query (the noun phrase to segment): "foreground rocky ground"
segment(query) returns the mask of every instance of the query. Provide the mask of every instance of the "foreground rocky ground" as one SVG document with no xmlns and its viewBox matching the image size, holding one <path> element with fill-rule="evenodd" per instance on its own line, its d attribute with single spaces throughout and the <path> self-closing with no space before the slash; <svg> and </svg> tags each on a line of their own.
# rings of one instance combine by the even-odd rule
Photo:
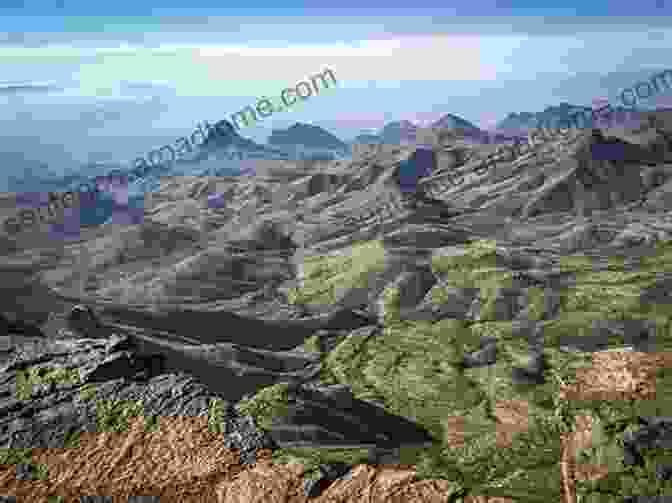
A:
<svg viewBox="0 0 672 503">
<path fill-rule="evenodd" d="M 149 200 L 142 225 L 85 230 L 79 243 L 4 242 L 2 272 L 4 342 L 0 380 L 0 436 L 4 445 L 0 492 L 28 502 L 58 496 L 72 502 L 83 496 L 154 496 L 163 501 L 468 501 L 472 502 L 585 501 L 589 493 L 620 501 L 635 495 L 669 495 L 668 409 L 671 327 L 672 154 L 666 139 L 654 131 L 609 131 L 612 144 L 626 145 L 629 155 L 618 162 L 590 158 L 592 137 L 584 131 L 556 137 L 515 159 L 503 159 L 488 170 L 476 169 L 493 147 L 446 139 L 438 170 L 426 183 L 433 200 L 412 203 L 397 190 L 396 168 L 409 149 L 391 145 L 372 157 L 360 152 L 354 162 L 260 163 L 257 176 L 248 179 L 200 178 L 167 180 Z M 91 306 L 95 315 L 67 316 L 76 303 Z M 222 193 L 222 202 L 211 204 L 215 192 Z"/>
</svg>

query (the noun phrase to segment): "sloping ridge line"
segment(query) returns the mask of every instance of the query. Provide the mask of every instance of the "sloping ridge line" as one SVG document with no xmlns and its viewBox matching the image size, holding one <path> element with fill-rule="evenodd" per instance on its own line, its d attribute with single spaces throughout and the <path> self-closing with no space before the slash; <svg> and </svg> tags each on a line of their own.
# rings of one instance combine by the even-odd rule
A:
<svg viewBox="0 0 672 503">
<path fill-rule="evenodd" d="M 100 309 L 99 318 L 145 329 L 152 329 L 178 334 L 184 334 L 190 339 L 198 339 L 201 344 L 233 343 L 253 348 L 277 351 L 289 350 L 303 344 L 304 340 L 318 330 L 350 326 L 352 329 L 374 323 L 366 317 L 351 310 L 343 308 L 297 320 L 265 320 L 242 316 L 228 311 L 204 311 L 173 309 L 160 312 L 149 312 L 146 306 L 131 307 L 127 305 L 96 300 L 85 300 L 80 298 L 54 294 L 62 300 L 92 305 Z M 193 327 L 200 327 L 200 331 L 195 335 Z"/>
</svg>

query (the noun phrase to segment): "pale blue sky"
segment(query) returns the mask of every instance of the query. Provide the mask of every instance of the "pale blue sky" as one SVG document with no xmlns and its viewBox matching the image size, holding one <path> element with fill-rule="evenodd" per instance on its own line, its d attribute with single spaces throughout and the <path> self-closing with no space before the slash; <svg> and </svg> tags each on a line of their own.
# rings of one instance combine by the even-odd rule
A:
<svg viewBox="0 0 672 503">
<path fill-rule="evenodd" d="M 300 4 L 286 4 L 282 11 L 261 5 L 210 7 L 206 1 L 194 2 L 189 11 L 172 8 L 166 1 L 158 8 L 123 1 L 100 7 L 72 0 L 27 0 L 23 3 L 5 0 L 0 8 L 0 107 L 1 151 L 24 152 L 28 158 L 47 161 L 58 170 L 73 160 L 126 160 L 192 132 L 200 120 L 218 121 L 265 96 L 276 97 L 283 89 L 330 67 L 338 80 L 336 88 L 310 98 L 290 112 L 279 113 L 240 133 L 263 141 L 273 128 L 286 127 L 297 121 L 321 125 L 347 141 L 362 130 L 379 128 L 389 121 L 407 119 L 424 124 L 449 112 L 488 128 L 511 112 L 536 111 L 561 102 L 590 105 L 593 99 L 606 98 L 619 105 L 619 92 L 669 67 L 672 26 L 664 4 L 653 2 L 633 4 L 610 3 L 612 16 L 606 18 L 606 3 L 577 2 L 575 7 L 532 9 L 522 3 L 509 2 L 506 10 L 484 2 L 437 8 L 427 2 L 412 10 L 391 5 L 361 9 L 353 7 L 299 9 Z M 672 91 L 640 104 L 672 106 Z"/>
</svg>

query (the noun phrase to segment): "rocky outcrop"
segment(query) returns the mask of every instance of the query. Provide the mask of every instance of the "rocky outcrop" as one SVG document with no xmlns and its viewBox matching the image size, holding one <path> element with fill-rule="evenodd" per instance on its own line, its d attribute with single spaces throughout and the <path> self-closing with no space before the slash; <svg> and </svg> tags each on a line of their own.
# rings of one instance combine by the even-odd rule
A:
<svg viewBox="0 0 672 503">
<path fill-rule="evenodd" d="M 106 425 L 101 416 L 104 410 L 113 415 L 106 419 L 112 424 L 121 419 L 113 417 L 114 407 L 125 421 L 123 410 L 130 402 L 142 404 L 135 411 L 135 415 L 154 416 L 207 416 L 209 408 L 217 397 L 187 374 L 166 374 L 160 362 L 132 350 L 135 346 L 127 336 L 97 340 L 93 339 L 47 340 L 16 349 L 9 360 L 3 366 L 2 444 L 14 449 L 49 448 L 63 448 L 70 436 L 79 432 L 96 432 Z M 249 430 L 246 435 L 235 437 L 230 441 L 244 451 L 253 454 L 256 449 L 273 445 L 270 437 Z M 237 416 L 231 407 L 222 401 L 222 407 L 229 415 L 220 426 L 234 432 Z M 254 445 L 244 443 L 258 437 Z M 124 428 L 124 424 L 116 424 L 116 428 Z"/>
</svg>

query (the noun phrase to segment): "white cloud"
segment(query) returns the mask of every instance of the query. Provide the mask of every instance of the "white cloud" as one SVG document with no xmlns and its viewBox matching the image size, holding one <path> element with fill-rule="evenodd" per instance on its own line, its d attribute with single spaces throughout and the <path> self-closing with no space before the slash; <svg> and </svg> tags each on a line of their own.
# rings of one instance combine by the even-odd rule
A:
<svg viewBox="0 0 672 503">
<path fill-rule="evenodd" d="M 478 37 L 462 36 L 425 36 L 393 39 L 365 40 L 348 45 L 341 43 L 331 45 L 297 46 L 282 48 L 209 47 L 199 49 L 194 62 L 206 66 L 210 75 L 216 79 L 231 75 L 231 69 L 244 67 L 245 72 L 238 73 L 250 79 L 266 79 L 270 75 L 290 83 L 296 82 L 325 68 L 332 68 L 338 79 L 343 81 L 354 80 L 490 80 L 496 77 L 495 66 L 485 62 L 482 53 L 482 43 Z"/>
<path fill-rule="evenodd" d="M 270 32 L 259 29 L 259 36 L 246 45 L 237 42 L 197 43 L 197 35 L 180 37 L 158 32 L 163 43 L 152 46 L 106 40 L 50 44 L 40 47 L 10 47 L 0 45 L 0 63 L 12 76 L 34 82 L 49 80 L 67 89 L 60 93 L 29 96 L 30 103 L 52 100 L 58 102 L 73 100 L 118 101 L 137 100 L 139 96 L 158 96 L 162 99 L 194 97 L 226 99 L 219 107 L 223 110 L 237 110 L 263 97 L 277 98 L 281 91 L 328 69 L 332 69 L 338 82 L 336 86 L 319 93 L 341 95 L 344 102 L 324 99 L 319 106 L 312 101 L 293 107 L 294 112 L 318 108 L 323 111 L 334 105 L 340 111 L 366 109 L 374 103 L 397 118 L 400 109 L 433 111 L 432 104 L 446 105 L 446 110 L 456 111 L 467 102 L 482 105 L 490 95 L 489 109 L 504 99 L 494 100 L 506 88 L 508 96 L 517 96 L 516 105 L 502 102 L 502 107 L 520 110 L 537 90 L 543 104 L 557 98 L 566 99 L 573 76 L 611 76 L 622 60 L 638 58 L 632 68 L 647 66 L 642 57 L 648 55 L 654 64 L 666 38 L 652 38 L 646 33 L 583 33 L 576 35 L 489 34 L 485 35 L 449 33 L 414 35 L 387 35 L 382 27 L 367 37 L 355 41 L 344 33 L 333 43 L 303 43 L 261 42 L 260 38 L 272 36 Z M 145 93 L 129 88 L 128 81 L 151 87 Z M 428 92 L 415 92 L 417 82 L 428 82 Z M 361 120 L 344 114 L 344 120 Z"/>
<path fill-rule="evenodd" d="M 18 58 L 38 64 L 47 60 L 70 65 L 79 59 L 79 65 L 73 76 L 79 79 L 82 93 L 89 96 L 116 94 L 119 80 L 170 82 L 178 94 L 194 95 L 258 96 L 279 94 L 281 90 L 328 68 L 332 69 L 339 81 L 468 80 L 494 80 L 496 76 L 496 61 L 484 56 L 484 38 L 463 35 L 437 35 L 365 40 L 328 44 L 252 47 L 236 44 L 205 45 L 165 44 L 154 47 L 135 46 L 125 42 L 105 47 L 53 45 L 35 48 L 0 47 L 0 62 L 14 61 Z"/>
</svg>

